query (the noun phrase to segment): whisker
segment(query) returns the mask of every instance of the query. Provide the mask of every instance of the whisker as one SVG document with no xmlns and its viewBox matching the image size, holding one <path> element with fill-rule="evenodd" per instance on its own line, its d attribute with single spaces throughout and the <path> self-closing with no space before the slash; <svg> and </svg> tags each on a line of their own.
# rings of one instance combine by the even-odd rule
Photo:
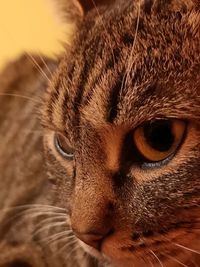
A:
<svg viewBox="0 0 200 267">
<path fill-rule="evenodd" d="M 163 255 L 169 258 L 178 263 L 182 266 L 186 267 L 190 267 L 187 265 L 186 265 L 178 260 L 178 259 L 172 256 L 165 254 L 162 253 Z"/>
<path fill-rule="evenodd" d="M 200 255 L 200 252 L 196 250 L 189 248 L 180 244 L 172 242 L 172 244 L 176 245 L 176 246 L 186 250 L 194 253 Z"/>
<path fill-rule="evenodd" d="M 55 234 L 53 234 L 47 237 L 40 239 L 41 242 L 47 242 L 46 245 L 47 243 L 48 245 L 48 241 L 55 240 L 55 239 L 63 236 L 64 237 L 68 237 L 67 233 L 68 234 L 69 234 L 73 232 L 72 230 L 66 230 Z"/>
<path fill-rule="evenodd" d="M 130 55 L 128 62 L 127 73 L 125 84 L 125 86 L 126 86 L 128 78 L 128 76 L 129 76 L 134 63 L 135 62 L 131 62 L 133 57 L 133 53 L 135 48 L 137 36 L 138 35 L 139 23 L 140 19 L 141 7 L 141 1 L 139 1 L 138 4 L 138 14 L 136 24 L 135 34 L 132 47 Z"/>
<path fill-rule="evenodd" d="M 74 235 L 72 239 L 72 240 L 61 247 L 55 254 L 56 255 L 61 253 L 67 248 L 72 245 L 76 244 L 77 241 Z M 69 257 L 66 258 L 65 256 L 66 261 L 68 258 Z M 67 239 L 68 241 L 68 238 L 64 238 Z M 63 240 L 64 242 L 64 239 Z M 71 254 L 70 255 L 71 257 Z"/>
<path fill-rule="evenodd" d="M 38 217 L 43 215 L 47 216 L 48 215 L 52 216 L 53 215 L 61 215 L 65 216 L 66 215 L 65 213 L 61 213 L 50 211 L 39 210 L 37 211 L 29 210 L 27 211 L 22 211 L 17 214 L 16 214 L 7 220 L 6 223 L 9 223 L 18 218 L 24 216 L 29 215 L 29 218 L 33 218 L 38 216 Z"/>
<path fill-rule="evenodd" d="M 35 67 L 36 65 L 37 70 L 42 74 L 44 78 L 46 78 L 48 82 L 49 80 L 50 84 L 51 82 L 50 80 L 46 74 L 34 58 L 28 51 L 25 51 L 25 52 L 27 56 L 30 60 Z M 7 31 L 4 32 L 7 34 L 7 35 L 10 41 L 11 40 L 14 44 L 15 42 L 15 40 L 13 40 L 12 36 L 9 35 Z"/>
<path fill-rule="evenodd" d="M 79 250 L 77 249 L 81 246 L 80 245 L 75 243 L 77 242 L 77 240 L 73 240 L 76 242 L 71 243 L 73 242 L 70 242 L 71 244 L 68 243 L 68 247 L 70 245 L 77 244 L 74 246 L 76 247 L 74 247 L 70 250 L 68 255 L 66 256 L 68 257 L 65 257 L 66 262 L 67 261 L 73 253 L 74 251 Z M 65 250 L 63 249 L 67 247 L 63 247 L 62 251 Z"/>
<path fill-rule="evenodd" d="M 32 102 L 37 104 L 41 104 L 42 103 L 28 96 L 22 95 L 11 93 L 0 93 L 0 96 L 3 96 L 16 97 L 32 101 Z"/>
<path fill-rule="evenodd" d="M 159 263 L 161 267 L 165 267 L 164 266 L 161 261 L 155 253 L 151 250 L 149 250 L 152 254 L 157 260 Z"/>
<path fill-rule="evenodd" d="M 66 209 L 55 206 L 43 204 L 25 204 L 27 205 L 23 205 L 15 206 L 3 209 L 3 211 L 17 210 L 20 209 L 41 208 L 49 208 L 59 210 L 66 211 Z"/>
<path fill-rule="evenodd" d="M 54 221 L 58 222 L 58 220 L 61 222 L 66 221 L 64 222 L 69 223 L 68 218 L 68 217 L 61 215 L 57 215 L 59 216 L 50 217 L 52 218 L 46 218 L 42 220 L 36 224 L 36 229 L 38 229 L 42 227 L 48 223 L 50 223 Z"/>
<path fill-rule="evenodd" d="M 53 74 L 49 67 L 42 56 L 41 55 L 39 52 L 38 55 L 41 60 L 46 68 L 50 75 L 51 78 L 53 75 Z"/>
<path fill-rule="evenodd" d="M 124 86 L 126 87 L 128 80 L 133 64 L 133 62 L 131 62 L 132 58 L 133 58 L 133 54 L 136 43 L 137 33 L 138 35 L 139 23 L 141 9 L 140 4 L 141 6 L 141 1 L 139 1 L 138 4 L 138 14 L 136 24 L 135 34 L 131 50 L 130 56 L 129 56 L 127 70 L 126 70 L 124 75 L 123 78 L 121 87 L 120 92 L 120 98 L 121 100 L 122 91 Z M 126 56 L 127 58 L 128 56 L 128 55 Z"/>
<path fill-rule="evenodd" d="M 194 253 L 200 255 L 200 251 L 198 251 L 194 249 L 192 249 L 178 243 L 174 242 L 169 239 L 165 237 L 164 237 L 167 241 L 174 245 L 178 247 L 186 250 Z"/>
<path fill-rule="evenodd" d="M 34 64 L 42 75 L 47 79 L 47 80 L 51 85 L 51 81 L 47 75 L 35 59 L 29 52 L 26 52 L 26 53 L 28 57 Z"/>
<path fill-rule="evenodd" d="M 91 0 L 91 1 L 93 4 L 96 11 L 98 15 L 101 20 L 103 27 L 106 33 L 107 31 L 107 30 L 104 22 L 100 14 L 96 4 L 94 0 Z M 116 63 L 115 60 L 115 59 L 112 46 L 110 42 L 110 39 L 108 39 L 108 44 L 110 47 L 110 49 L 112 54 L 114 65 Z"/>
<path fill-rule="evenodd" d="M 66 237 L 70 237 L 73 235 L 69 235 L 74 232 L 71 230 L 66 230 L 64 231 L 50 235 L 50 236 L 40 239 L 40 242 L 47 244 L 45 245 L 52 243 L 50 242 L 55 241 L 61 237 L 66 238 Z"/>
<path fill-rule="evenodd" d="M 55 227 L 62 226 L 66 225 L 67 227 L 67 225 L 66 221 L 62 222 L 57 222 L 53 224 L 47 225 L 44 226 L 37 230 L 33 232 L 33 237 L 32 235 L 33 238 L 39 234 L 40 233 L 46 230 L 48 230 Z"/>
</svg>

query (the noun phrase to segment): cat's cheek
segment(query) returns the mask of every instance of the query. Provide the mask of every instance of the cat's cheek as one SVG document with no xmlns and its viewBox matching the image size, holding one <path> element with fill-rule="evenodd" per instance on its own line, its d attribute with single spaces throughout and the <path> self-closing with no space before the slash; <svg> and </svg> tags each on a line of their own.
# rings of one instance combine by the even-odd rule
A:
<svg viewBox="0 0 200 267">
<path fill-rule="evenodd" d="M 45 158 L 47 169 L 48 178 L 49 182 L 53 185 L 54 192 L 56 193 L 56 198 L 55 200 L 58 205 L 63 207 L 67 209 L 67 210 L 70 215 L 71 207 L 71 197 L 73 190 L 73 184 L 75 173 L 75 163 L 72 161 L 68 161 L 59 156 L 54 147 L 53 138 L 53 133 L 49 132 L 48 133 L 44 135 L 44 142 Z"/>
</svg>

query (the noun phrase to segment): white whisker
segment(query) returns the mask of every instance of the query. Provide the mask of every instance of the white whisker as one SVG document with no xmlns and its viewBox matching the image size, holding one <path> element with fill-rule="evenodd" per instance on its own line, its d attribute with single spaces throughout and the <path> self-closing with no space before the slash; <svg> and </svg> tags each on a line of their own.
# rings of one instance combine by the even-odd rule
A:
<svg viewBox="0 0 200 267">
<path fill-rule="evenodd" d="M 43 227 L 42 227 L 39 229 L 35 231 L 34 232 L 32 237 L 34 237 L 38 235 L 40 233 L 46 230 L 48 230 L 52 228 L 60 226 L 65 226 L 63 225 L 67 226 L 66 220 L 65 222 L 57 222 L 53 224 L 46 225 Z"/>
<path fill-rule="evenodd" d="M 172 244 L 176 245 L 176 246 L 186 250 L 194 253 L 200 255 L 200 251 L 195 250 L 187 247 L 179 244 L 177 243 L 172 242 Z"/>
<path fill-rule="evenodd" d="M 42 68 L 35 59 L 30 53 L 26 52 L 26 53 L 28 57 L 34 64 L 42 75 L 43 75 L 47 80 L 51 85 L 51 81 L 47 75 Z"/>
<path fill-rule="evenodd" d="M 133 54 L 136 43 L 138 32 L 139 26 L 141 7 L 140 8 L 141 4 L 141 1 L 139 1 L 138 6 L 138 14 L 136 24 L 135 34 L 132 47 L 130 57 L 128 62 L 127 75 L 127 76 L 129 75 L 133 65 L 133 62 L 131 62 L 133 57 Z"/>
<path fill-rule="evenodd" d="M 38 204 L 25 204 L 27 205 L 23 205 L 15 206 L 3 209 L 3 211 L 6 210 L 6 211 L 17 209 L 15 210 L 19 209 L 23 209 L 36 208 L 50 208 L 58 210 L 67 211 L 63 208 L 57 207 L 57 206 Z"/>
<path fill-rule="evenodd" d="M 152 254 L 157 260 L 159 263 L 161 267 L 165 267 L 164 266 L 161 261 L 155 253 L 151 250 L 149 250 Z"/>
<path fill-rule="evenodd" d="M 67 261 L 73 253 L 74 251 L 79 250 L 77 249 L 81 246 L 80 245 L 75 243 L 77 242 L 77 240 L 73 240 L 76 241 L 72 243 L 71 241 L 71 244 L 68 244 L 68 246 L 71 245 L 76 244 L 75 246 L 76 247 L 74 247 L 70 250 L 68 255 L 66 256 L 68 257 L 65 257 L 66 262 Z M 62 250 L 63 252 L 63 249 Z"/>
<path fill-rule="evenodd" d="M 75 245 L 77 241 L 74 235 L 73 236 L 72 240 L 69 241 L 71 242 L 69 242 L 64 245 L 57 251 L 55 255 L 62 253 L 64 250 L 70 246 L 74 245 L 74 243 Z M 66 238 L 64 238 L 68 241 L 70 239 Z M 67 258 L 68 260 L 68 257 Z"/>
<path fill-rule="evenodd" d="M 103 20 L 100 14 L 97 6 L 94 0 L 91 0 L 91 2 L 92 2 L 97 13 L 101 21 L 105 32 L 107 32 L 107 29 Z M 110 50 L 112 54 L 114 65 L 115 63 L 115 56 L 114 55 L 112 46 L 110 42 L 110 39 L 107 40 L 109 47 L 110 45 Z"/>
<path fill-rule="evenodd" d="M 49 67 L 42 56 L 41 55 L 39 52 L 38 55 L 41 60 L 46 68 L 50 75 L 51 78 L 53 75 L 53 74 Z"/>
<path fill-rule="evenodd" d="M 65 220 L 66 224 L 69 224 L 70 223 L 68 219 L 68 217 L 61 215 L 57 215 L 59 216 L 54 216 L 50 218 L 46 218 L 42 220 L 36 224 L 36 228 L 38 228 L 38 229 L 49 223 L 51 223 L 55 221 L 58 222 L 58 221 L 60 222 L 64 222 Z"/>
<path fill-rule="evenodd" d="M 22 211 L 17 214 L 16 214 L 8 219 L 7 222 L 8 223 L 20 217 L 29 215 L 29 219 L 30 218 L 38 217 L 44 215 L 46 216 L 61 215 L 65 216 L 67 214 L 63 213 L 56 212 L 50 211 L 39 210 L 33 211 L 34 210 L 29 210 L 27 211 Z"/>
<path fill-rule="evenodd" d="M 71 230 L 67 230 L 60 232 L 52 235 L 48 237 L 41 239 L 40 242 L 45 243 L 43 244 L 47 245 L 54 242 L 62 239 L 64 240 L 66 238 L 70 238 L 75 235 L 71 233 L 73 233 L 73 231 Z"/>
<path fill-rule="evenodd" d="M 131 62 L 132 58 L 133 58 L 133 54 L 136 43 L 137 36 L 138 34 L 139 24 L 141 9 L 141 1 L 139 1 L 138 4 L 138 14 L 136 24 L 135 34 L 131 50 L 130 57 L 129 55 L 127 70 L 126 70 L 124 75 L 122 81 L 120 92 L 120 98 L 121 100 L 122 91 L 124 86 L 126 87 L 131 70 L 133 66 L 133 62 Z M 128 55 L 125 56 L 128 57 Z"/>
<path fill-rule="evenodd" d="M 198 251 L 194 249 L 192 249 L 178 243 L 174 242 L 167 238 L 163 236 L 167 241 L 174 245 L 178 247 L 186 250 L 196 254 L 200 255 L 200 251 Z"/>
<path fill-rule="evenodd" d="M 163 255 L 169 258 L 178 263 L 182 266 L 186 267 L 190 267 L 187 265 L 186 265 L 178 260 L 178 259 L 169 255 L 161 253 L 163 254 Z"/>
<path fill-rule="evenodd" d="M 16 97 L 32 101 L 32 102 L 37 104 L 41 104 L 41 102 L 36 100 L 37 99 L 34 99 L 28 96 L 16 94 L 14 93 L 0 93 L 0 96 L 3 96 Z"/>
</svg>

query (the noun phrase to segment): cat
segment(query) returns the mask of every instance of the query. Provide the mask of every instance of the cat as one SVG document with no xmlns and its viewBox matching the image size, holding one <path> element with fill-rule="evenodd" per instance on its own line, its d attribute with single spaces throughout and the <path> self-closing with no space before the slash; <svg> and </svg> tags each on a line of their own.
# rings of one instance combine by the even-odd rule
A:
<svg viewBox="0 0 200 267">
<path fill-rule="evenodd" d="M 196 0 L 140 0 L 93 1 L 63 0 L 57 1 L 67 20 L 72 20 L 76 25 L 76 32 L 70 48 L 66 47 L 66 54 L 56 61 L 30 56 L 23 56 L 16 62 L 11 63 L 0 76 L 1 136 L 0 168 L 1 172 L 0 181 L 1 190 L 0 201 L 1 208 L 0 219 L 0 266 L 8 267 L 63 266 L 118 266 L 122 267 L 161 266 L 171 267 L 186 266 L 191 267 L 200 266 L 200 133 L 200 2 Z M 41 124 L 36 114 L 39 109 Z"/>
</svg>

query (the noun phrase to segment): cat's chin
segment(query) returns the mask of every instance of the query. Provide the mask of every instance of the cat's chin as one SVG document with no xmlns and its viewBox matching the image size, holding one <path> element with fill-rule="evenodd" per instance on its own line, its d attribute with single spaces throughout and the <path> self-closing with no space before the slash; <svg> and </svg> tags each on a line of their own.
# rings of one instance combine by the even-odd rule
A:
<svg viewBox="0 0 200 267">
<path fill-rule="evenodd" d="M 107 261 L 107 265 L 105 266 L 112 267 L 131 267 L 133 266 L 133 262 L 130 262 L 130 260 L 128 265 L 128 261 L 123 259 L 116 259 L 109 257 L 104 254 L 100 253 L 99 251 L 95 249 L 90 246 L 89 246 L 80 240 L 78 240 L 80 245 L 86 253 L 87 253 L 91 256 L 95 258 L 101 262 Z"/>
<path fill-rule="evenodd" d="M 107 263 L 106 267 L 107 266 L 112 267 L 133 267 L 133 259 L 131 258 L 125 257 L 124 259 L 123 255 L 118 255 L 121 254 L 118 250 L 114 249 L 113 248 L 113 247 L 106 249 L 105 249 L 107 253 L 105 255 L 103 252 L 101 253 L 97 250 L 86 244 L 80 240 L 78 240 L 79 243 L 83 250 L 91 256 L 102 262 L 106 261 Z M 140 266 L 139 264 L 138 266 Z M 141 266 L 143 266 L 142 264 Z"/>
</svg>

